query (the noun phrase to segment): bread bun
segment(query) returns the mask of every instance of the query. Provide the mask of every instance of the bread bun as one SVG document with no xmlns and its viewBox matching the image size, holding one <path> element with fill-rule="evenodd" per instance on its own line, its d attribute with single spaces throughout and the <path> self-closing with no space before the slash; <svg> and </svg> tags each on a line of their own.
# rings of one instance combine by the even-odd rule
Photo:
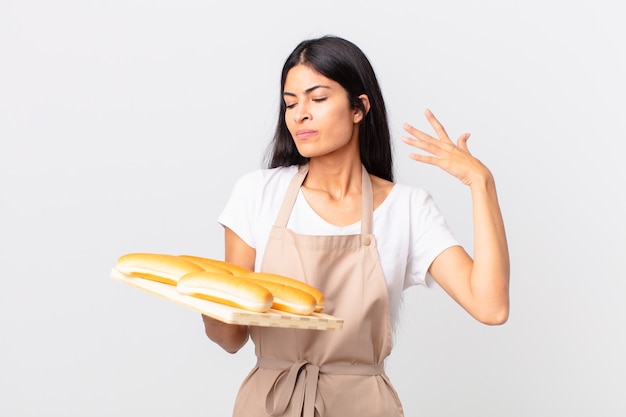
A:
<svg viewBox="0 0 626 417">
<path fill-rule="evenodd" d="M 252 278 L 243 278 L 255 283 L 267 289 L 272 294 L 273 298 L 272 308 L 278 310 L 301 315 L 310 315 L 316 309 L 317 303 L 314 297 L 310 294 L 297 288 L 288 286 L 284 284 L 263 280 L 259 280 Z"/>
<path fill-rule="evenodd" d="M 276 274 L 259 272 L 252 272 L 241 275 L 242 278 L 253 279 L 259 281 L 264 281 L 281 284 L 301 290 L 311 295 L 316 300 L 315 312 L 320 312 L 324 309 L 325 298 L 322 292 L 310 285 L 301 281 L 288 277 Z"/>
<path fill-rule="evenodd" d="M 248 269 L 234 264 L 219 260 L 189 255 L 180 255 L 183 259 L 192 260 L 202 263 L 206 265 L 212 265 L 228 270 L 233 275 L 238 276 L 243 274 L 253 272 Z"/>
<path fill-rule="evenodd" d="M 116 269 L 120 272 L 128 276 L 137 277 L 160 282 L 172 285 L 176 285 L 179 278 L 186 274 L 191 272 L 202 271 L 203 268 L 182 258 L 173 255 L 150 253 L 130 253 L 122 256 L 117 260 Z"/>
<path fill-rule="evenodd" d="M 186 274 L 179 279 L 177 285 L 177 290 L 182 294 L 188 295 L 257 312 L 266 312 L 271 308 L 273 301 L 273 296 L 267 289 L 249 280 L 245 280 L 228 274 L 203 271 L 197 271 Z"/>
<path fill-rule="evenodd" d="M 224 267 L 219 266 L 215 263 L 210 261 L 208 258 L 204 258 L 196 256 L 186 255 L 179 255 L 179 257 L 187 261 L 195 264 L 199 266 L 204 270 L 210 272 L 221 273 L 229 275 L 233 275 L 232 272 Z"/>
</svg>

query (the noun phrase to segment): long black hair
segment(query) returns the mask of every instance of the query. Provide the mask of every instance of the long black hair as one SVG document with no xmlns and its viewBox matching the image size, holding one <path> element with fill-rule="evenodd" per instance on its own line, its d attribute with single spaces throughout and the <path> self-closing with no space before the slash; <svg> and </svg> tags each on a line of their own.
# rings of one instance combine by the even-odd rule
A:
<svg viewBox="0 0 626 417">
<path fill-rule="evenodd" d="M 356 45 L 344 39 L 333 36 L 324 36 L 319 38 L 302 41 L 292 52 L 284 63 L 281 76 L 280 105 L 276 130 L 268 152 L 268 168 L 305 164 L 309 159 L 300 155 L 285 122 L 286 105 L 282 97 L 287 73 L 296 65 L 306 65 L 322 75 L 340 84 L 347 92 L 352 106 L 361 110 L 364 116 L 359 129 L 359 147 L 361 160 L 368 173 L 393 182 L 393 164 L 390 134 L 386 109 L 379 83 L 368 59 Z M 366 113 L 359 96 L 366 93 L 370 102 L 370 110 Z"/>
</svg>

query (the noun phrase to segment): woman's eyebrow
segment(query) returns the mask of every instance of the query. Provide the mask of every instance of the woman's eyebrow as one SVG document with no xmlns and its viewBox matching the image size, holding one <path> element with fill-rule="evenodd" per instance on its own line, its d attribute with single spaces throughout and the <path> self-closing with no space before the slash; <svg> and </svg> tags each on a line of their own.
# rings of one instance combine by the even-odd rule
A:
<svg viewBox="0 0 626 417">
<path fill-rule="evenodd" d="M 317 89 L 322 88 L 330 89 L 331 87 L 327 85 L 323 85 L 319 84 L 321 85 L 315 85 L 304 90 L 304 94 L 308 94 Z M 283 96 L 291 96 L 295 97 L 296 95 L 295 93 L 284 91 L 283 94 Z"/>
</svg>

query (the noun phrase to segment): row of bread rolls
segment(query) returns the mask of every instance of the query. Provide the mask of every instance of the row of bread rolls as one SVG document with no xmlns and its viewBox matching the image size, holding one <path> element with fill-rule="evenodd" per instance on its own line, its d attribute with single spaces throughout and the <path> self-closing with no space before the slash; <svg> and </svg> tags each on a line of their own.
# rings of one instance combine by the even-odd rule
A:
<svg viewBox="0 0 626 417">
<path fill-rule="evenodd" d="M 266 312 L 271 308 L 297 314 L 306 315 L 324 310 L 324 296 L 318 289 L 301 281 L 280 275 L 256 272 L 223 261 L 196 256 L 149 253 L 130 253 L 122 256 L 117 260 L 116 269 L 127 276 L 143 278 L 176 286 L 179 293 L 209 300 L 257 312 Z"/>
</svg>

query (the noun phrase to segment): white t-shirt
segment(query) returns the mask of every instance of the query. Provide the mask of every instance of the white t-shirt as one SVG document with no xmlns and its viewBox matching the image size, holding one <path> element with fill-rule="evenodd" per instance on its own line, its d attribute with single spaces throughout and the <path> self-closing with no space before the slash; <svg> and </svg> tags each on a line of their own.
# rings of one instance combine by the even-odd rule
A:
<svg viewBox="0 0 626 417">
<path fill-rule="evenodd" d="M 435 284 L 427 272 L 433 260 L 444 250 L 459 244 L 429 193 L 419 188 L 396 183 L 387 197 L 373 213 L 373 233 L 376 239 L 379 256 L 389 292 L 391 324 L 394 329 L 398 319 L 403 290 L 414 285 L 430 286 Z M 255 270 L 259 271 L 269 235 L 289 184 L 297 171 L 297 166 L 269 169 L 260 169 L 244 175 L 236 182 L 230 198 L 218 219 L 219 223 L 235 232 L 243 241 L 256 250 Z M 301 191 L 291 212 L 287 227 L 298 234 L 317 235 L 347 235 L 360 233 L 360 222 L 344 227 L 335 226 L 322 219 L 308 204 Z"/>
</svg>

